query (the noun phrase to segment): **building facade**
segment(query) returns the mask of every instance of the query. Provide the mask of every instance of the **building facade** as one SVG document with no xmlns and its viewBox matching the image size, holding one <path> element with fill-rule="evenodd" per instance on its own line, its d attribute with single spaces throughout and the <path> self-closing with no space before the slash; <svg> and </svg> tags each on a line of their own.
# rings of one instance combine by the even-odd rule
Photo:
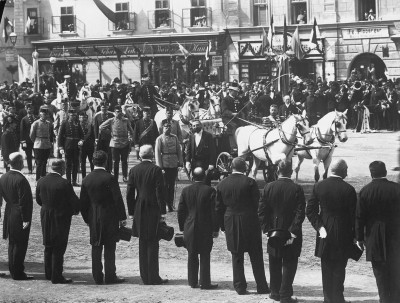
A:
<svg viewBox="0 0 400 303">
<path fill-rule="evenodd" d="M 143 73 L 148 73 L 155 83 L 161 85 L 176 79 L 189 83 L 199 79 L 204 80 L 211 74 L 210 81 L 234 80 L 252 81 L 279 77 L 281 69 L 277 54 L 282 54 L 283 32 L 283 19 L 287 18 L 288 46 L 293 32 L 298 28 L 300 39 L 305 55 L 301 61 L 292 61 L 290 72 L 315 79 L 319 77 L 329 80 L 346 80 L 354 69 L 363 77 L 367 77 L 369 68 L 374 64 L 377 76 L 400 77 L 399 51 L 400 46 L 400 7 L 395 0 L 153 0 L 146 1 L 125 0 L 16 0 L 6 8 L 0 28 L 4 28 L 3 22 L 6 16 L 14 21 L 14 30 L 18 37 L 15 49 L 0 38 L 0 79 L 12 79 L 5 67 L 16 63 L 16 55 L 10 55 L 13 51 L 31 64 L 33 51 L 37 50 L 39 57 L 39 74 L 53 74 L 58 81 L 67 73 L 78 80 L 92 83 L 99 79 L 103 84 L 118 78 L 124 82 L 138 80 Z M 276 34 L 273 40 L 273 52 L 265 56 L 261 50 L 263 31 L 268 33 L 272 15 Z M 314 17 L 318 24 L 320 33 L 316 47 L 310 47 L 308 42 L 313 25 Z M 227 43 L 228 31 L 233 43 Z M 205 60 L 207 48 L 209 52 L 209 60 Z"/>
</svg>

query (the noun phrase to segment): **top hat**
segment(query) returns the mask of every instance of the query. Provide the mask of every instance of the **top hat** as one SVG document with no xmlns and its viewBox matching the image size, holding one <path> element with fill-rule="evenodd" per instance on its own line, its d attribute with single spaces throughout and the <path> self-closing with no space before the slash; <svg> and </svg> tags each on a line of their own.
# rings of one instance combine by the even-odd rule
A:
<svg viewBox="0 0 400 303">
<path fill-rule="evenodd" d="M 158 226 L 157 235 L 158 233 L 158 238 L 161 239 L 168 241 L 169 241 L 173 238 L 174 234 L 174 228 L 169 226 L 164 222 L 160 222 Z"/>
<path fill-rule="evenodd" d="M 282 229 L 276 228 L 278 229 L 272 229 L 267 232 L 268 240 L 268 245 L 269 245 L 274 248 L 281 248 L 285 245 L 286 241 L 290 239 L 291 238 L 291 234 L 288 230 Z"/>
<path fill-rule="evenodd" d="M 183 233 L 177 233 L 176 235 L 175 233 L 174 241 L 176 246 L 179 247 L 186 247 L 184 240 L 184 236 Z"/>
<path fill-rule="evenodd" d="M 361 82 L 359 81 L 355 81 L 354 86 L 353 84 L 353 89 L 356 90 L 360 90 L 362 85 L 361 86 Z"/>
<path fill-rule="evenodd" d="M 234 82 L 230 83 L 228 90 L 229 88 L 229 90 L 233 90 L 239 92 L 240 88 L 239 90 L 239 86 L 238 83 Z"/>
</svg>

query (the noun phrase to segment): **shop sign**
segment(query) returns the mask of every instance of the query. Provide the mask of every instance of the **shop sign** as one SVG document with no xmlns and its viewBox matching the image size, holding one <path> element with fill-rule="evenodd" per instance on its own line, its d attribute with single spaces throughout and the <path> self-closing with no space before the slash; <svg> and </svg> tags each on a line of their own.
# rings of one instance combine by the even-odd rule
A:
<svg viewBox="0 0 400 303">
<path fill-rule="evenodd" d="M 342 29 L 342 33 L 343 39 L 359 39 L 378 38 L 382 38 L 389 37 L 389 31 L 388 27 L 356 27 L 354 28 L 346 28 Z"/>
<path fill-rule="evenodd" d="M 215 67 L 219 67 L 223 66 L 222 56 L 213 56 L 212 59 L 212 66 Z"/>
<path fill-rule="evenodd" d="M 6 50 L 5 54 L 6 62 L 14 62 L 15 60 L 15 54 L 14 50 Z"/>
</svg>

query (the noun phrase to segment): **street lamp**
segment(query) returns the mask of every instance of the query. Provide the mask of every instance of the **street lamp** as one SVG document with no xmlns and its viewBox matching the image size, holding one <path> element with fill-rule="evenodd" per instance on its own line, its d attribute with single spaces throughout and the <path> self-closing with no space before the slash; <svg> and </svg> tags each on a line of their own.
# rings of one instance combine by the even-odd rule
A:
<svg viewBox="0 0 400 303">
<path fill-rule="evenodd" d="M 14 47 L 15 47 L 17 40 L 17 34 L 14 32 L 10 33 L 9 36 L 10 40 Z"/>
</svg>

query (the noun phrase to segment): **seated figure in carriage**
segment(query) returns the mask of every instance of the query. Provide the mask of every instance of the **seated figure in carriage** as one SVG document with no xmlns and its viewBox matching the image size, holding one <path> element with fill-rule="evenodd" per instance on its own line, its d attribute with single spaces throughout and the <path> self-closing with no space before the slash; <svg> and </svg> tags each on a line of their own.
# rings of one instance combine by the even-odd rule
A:
<svg viewBox="0 0 400 303">
<path fill-rule="evenodd" d="M 266 127 L 271 129 L 276 128 L 282 123 L 281 119 L 278 113 L 278 107 L 276 104 L 272 104 L 270 107 L 270 115 L 262 118 L 262 125 Z"/>
</svg>

